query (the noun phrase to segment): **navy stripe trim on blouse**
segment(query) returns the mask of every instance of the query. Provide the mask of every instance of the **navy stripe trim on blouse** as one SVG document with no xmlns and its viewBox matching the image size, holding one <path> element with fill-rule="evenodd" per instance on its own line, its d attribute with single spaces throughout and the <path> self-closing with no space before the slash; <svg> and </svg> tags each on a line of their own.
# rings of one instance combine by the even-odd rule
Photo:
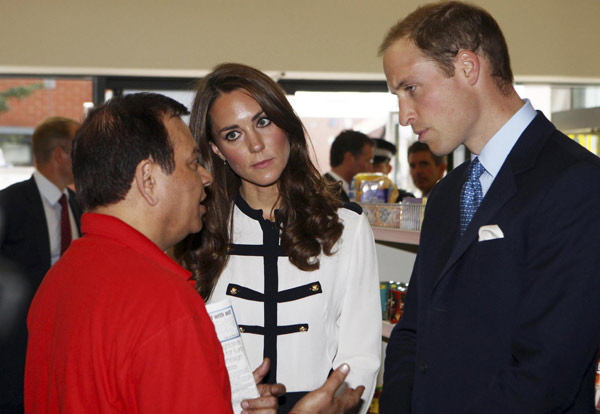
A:
<svg viewBox="0 0 600 414">
<path fill-rule="evenodd" d="M 294 301 L 313 295 L 322 293 L 322 288 L 319 281 L 314 282 L 293 288 L 277 292 L 276 297 L 276 302 L 279 303 Z M 231 296 L 240 297 L 238 298 L 254 301 L 264 301 L 265 295 L 259 292 L 237 284 L 229 283 L 226 290 L 226 295 Z"/>
</svg>

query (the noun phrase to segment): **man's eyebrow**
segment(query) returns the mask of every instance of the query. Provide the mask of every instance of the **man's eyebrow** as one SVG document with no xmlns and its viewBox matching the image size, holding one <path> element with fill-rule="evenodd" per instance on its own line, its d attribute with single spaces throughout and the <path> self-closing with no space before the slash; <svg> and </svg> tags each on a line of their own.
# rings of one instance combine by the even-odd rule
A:
<svg viewBox="0 0 600 414">
<path fill-rule="evenodd" d="M 395 85 L 394 90 L 397 90 L 402 88 L 408 84 L 409 83 L 406 79 L 402 79 L 404 80 L 401 80 Z"/>
</svg>

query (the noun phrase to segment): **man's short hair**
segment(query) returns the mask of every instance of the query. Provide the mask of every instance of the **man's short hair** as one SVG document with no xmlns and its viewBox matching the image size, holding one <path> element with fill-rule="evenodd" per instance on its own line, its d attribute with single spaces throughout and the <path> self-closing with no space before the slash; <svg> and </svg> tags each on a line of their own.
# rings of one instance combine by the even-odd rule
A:
<svg viewBox="0 0 600 414">
<path fill-rule="evenodd" d="M 84 210 L 88 211 L 100 206 L 110 205 L 124 199 L 131 187 L 137 165 L 145 159 L 150 159 L 161 167 L 165 173 L 170 174 L 174 171 L 175 165 L 173 147 L 162 117 L 182 116 L 189 113 L 186 107 L 175 100 L 159 94 L 149 93 L 139 93 L 113 98 L 90 112 L 75 136 L 73 143 L 72 163 L 77 196 Z"/>
<path fill-rule="evenodd" d="M 36 162 L 42 164 L 47 163 L 51 158 L 52 153 L 56 147 L 60 147 L 68 153 L 70 152 L 70 146 L 73 135 L 73 129 L 79 126 L 78 121 L 63 117 L 55 116 L 47 118 L 35 128 L 32 138 L 32 151 Z"/>
<path fill-rule="evenodd" d="M 383 55 L 391 45 L 400 39 L 405 37 L 414 43 L 425 56 L 436 62 L 442 72 L 448 77 L 452 77 L 454 73 L 454 60 L 460 49 L 469 50 L 486 58 L 490 63 L 492 75 L 498 88 L 506 93 L 513 82 L 513 78 L 507 44 L 500 28 L 496 21 L 487 11 L 477 6 L 455 1 L 426 4 L 420 7 L 390 28 L 379 48 L 379 54 Z"/>
<path fill-rule="evenodd" d="M 419 141 L 415 141 L 414 143 L 410 145 L 407 152 L 408 156 L 411 154 L 421 152 L 428 152 L 431 154 L 432 158 L 438 167 L 441 163 L 445 163 L 445 157 L 435 155 L 430 149 L 427 144 Z"/>
<path fill-rule="evenodd" d="M 344 130 L 334 139 L 330 151 L 330 167 L 336 167 L 342 164 L 345 153 L 350 152 L 355 158 L 360 156 L 365 145 L 373 146 L 374 144 L 372 140 L 365 134 L 361 132 L 352 130 Z"/>
</svg>

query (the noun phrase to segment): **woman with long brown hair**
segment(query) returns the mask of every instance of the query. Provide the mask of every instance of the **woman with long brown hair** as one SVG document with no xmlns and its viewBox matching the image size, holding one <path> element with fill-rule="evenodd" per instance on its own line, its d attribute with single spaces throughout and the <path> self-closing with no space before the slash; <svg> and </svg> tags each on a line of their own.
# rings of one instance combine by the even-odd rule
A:
<svg viewBox="0 0 600 414">
<path fill-rule="evenodd" d="M 302 395 L 320 386 L 331 370 L 346 361 L 352 369 L 346 381 L 352 388 L 362 384 L 366 387 L 360 412 L 366 412 L 373 392 L 380 363 L 381 324 L 377 265 L 373 236 L 368 221 L 357 204 L 344 205 L 335 199 L 310 159 L 305 129 L 279 86 L 265 74 L 248 66 L 237 64 L 221 64 L 200 82 L 191 114 L 190 127 L 199 146 L 202 163 L 215 178 L 205 201 L 207 211 L 203 232 L 189 237 L 176 248 L 176 256 L 193 272 L 198 291 L 209 303 L 229 297 L 234 308 L 251 365 L 256 368 L 266 356 L 271 359 L 271 369 L 265 381 L 284 383 L 288 390 L 279 412 L 287 412 Z"/>
</svg>

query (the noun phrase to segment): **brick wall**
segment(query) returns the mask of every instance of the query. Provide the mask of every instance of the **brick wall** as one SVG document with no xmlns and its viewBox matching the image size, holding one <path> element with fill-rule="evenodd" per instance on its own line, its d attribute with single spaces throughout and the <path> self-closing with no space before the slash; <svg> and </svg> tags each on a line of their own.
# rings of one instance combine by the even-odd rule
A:
<svg viewBox="0 0 600 414">
<path fill-rule="evenodd" d="M 58 79 L 54 80 L 32 79 L 5 78 L 0 80 L 0 92 L 18 86 L 40 83 L 46 83 L 46 88 L 36 90 L 30 95 L 21 99 L 12 98 L 7 101 L 11 110 L 0 114 L 0 126 L 25 127 L 33 128 L 44 119 L 50 116 L 62 116 L 81 121 L 83 117 L 83 103 L 92 101 L 92 80 Z"/>
</svg>

